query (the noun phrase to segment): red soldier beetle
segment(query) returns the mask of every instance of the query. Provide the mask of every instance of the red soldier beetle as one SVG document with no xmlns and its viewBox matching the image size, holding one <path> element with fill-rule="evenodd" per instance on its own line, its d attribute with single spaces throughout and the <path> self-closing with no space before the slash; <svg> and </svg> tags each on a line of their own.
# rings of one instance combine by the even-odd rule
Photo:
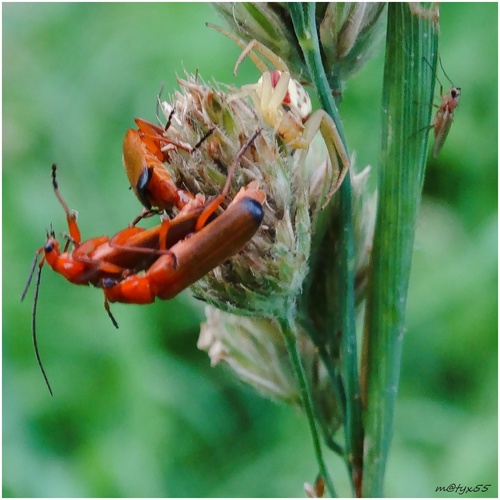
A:
<svg viewBox="0 0 500 500">
<path fill-rule="evenodd" d="M 191 202 L 195 207 L 203 204 L 204 199 L 199 200 L 189 192 L 178 188 L 170 174 L 163 164 L 169 157 L 169 152 L 173 149 L 181 149 L 191 153 L 214 131 L 209 131 L 193 147 L 180 142 L 176 142 L 164 136 L 165 131 L 169 127 L 172 116 L 173 110 L 164 129 L 140 118 L 135 119 L 138 129 L 130 129 L 126 132 L 123 145 L 123 163 L 132 189 L 143 206 L 149 210 L 154 206 L 161 210 L 168 210 L 174 207 L 181 209 Z"/>
<path fill-rule="evenodd" d="M 106 278 L 120 279 L 132 273 L 144 269 L 161 254 L 168 252 L 159 249 L 160 236 L 162 225 L 153 228 L 148 230 L 135 227 L 128 228 L 118 233 L 112 238 L 105 236 L 90 239 L 75 247 L 72 252 L 60 251 L 60 246 L 53 231 L 47 233 L 47 239 L 45 245 L 37 250 L 27 283 L 21 297 L 21 301 L 25 297 L 35 271 L 39 254 L 44 254 L 38 265 L 38 271 L 33 304 L 32 321 L 32 336 L 37 360 L 50 393 L 53 393 L 41 360 L 38 347 L 36 332 L 36 316 L 42 267 L 46 263 L 73 284 L 101 286 Z M 201 213 L 201 209 L 197 212 L 193 212 L 181 222 L 172 225 L 168 234 L 167 244 L 172 244 L 172 239 L 181 239 L 195 228 L 197 215 Z M 104 307 L 114 326 L 118 329 L 118 325 L 110 310 L 108 301 L 105 297 Z M 120 244 L 126 242 L 126 249 Z"/>
<path fill-rule="evenodd" d="M 261 131 L 257 130 L 240 150 L 228 171 L 226 182 L 220 194 L 208 203 L 197 220 L 194 234 L 169 247 L 169 252 L 159 257 L 143 275 L 131 275 L 121 280 L 116 280 L 111 277 L 106 278 L 103 283 L 105 298 L 111 302 L 117 302 L 143 304 L 154 302 L 157 297 L 165 301 L 172 298 L 239 251 L 253 236 L 259 228 L 264 216 L 262 204 L 265 200 L 265 194 L 252 183 L 246 188 L 242 188 L 225 211 L 207 226 L 207 221 L 223 201 L 229 188 L 232 175 L 243 154 Z"/>
<path fill-rule="evenodd" d="M 147 230 L 133 226 L 125 229 L 111 237 L 101 236 L 82 242 L 75 212 L 70 210 L 59 191 L 56 175 L 56 164 L 52 165 L 52 179 L 54 191 L 66 214 L 69 232 L 68 241 L 62 251 L 53 231 L 47 234 L 46 244 L 36 251 L 34 266 L 22 297 L 24 297 L 32 277 L 38 256 L 44 254 L 39 264 L 40 271 L 46 261 L 57 272 L 74 284 L 99 286 L 104 278 L 118 279 L 145 269 L 160 255 L 166 252 L 168 248 L 192 233 L 201 230 L 208 222 L 223 201 L 229 188 L 231 178 L 244 153 L 260 132 L 258 129 L 240 150 L 229 168 L 226 182 L 220 194 L 200 207 L 186 207 L 172 220 L 166 219 L 157 227 Z M 247 197 L 252 197 L 252 190 L 262 194 L 253 196 L 261 201 L 265 198 L 263 193 L 251 186 L 243 188 L 234 199 L 233 203 L 242 198 L 244 192 Z M 69 242 L 74 244 L 73 252 L 67 252 Z M 149 255 L 146 259 L 143 254 Z"/>
<path fill-rule="evenodd" d="M 34 297 L 32 319 L 32 335 L 36 358 L 49 391 L 53 395 L 52 390 L 42 363 L 39 352 L 36 333 L 36 316 L 42 267 L 46 263 L 73 284 L 101 286 L 104 278 L 120 279 L 130 274 L 147 268 L 161 254 L 166 252 L 160 249 L 163 232 L 165 249 L 195 230 L 197 220 L 203 211 L 202 207 L 187 214 L 178 216 L 175 221 L 169 223 L 169 232 L 165 233 L 163 224 L 148 230 L 136 227 L 128 227 L 111 238 L 107 236 L 101 236 L 81 242 L 80 232 L 76 220 L 76 213 L 70 210 L 59 192 L 56 176 L 56 166 L 52 165 L 52 179 L 54 191 L 66 214 L 68 225 L 69 235 L 62 251 L 53 231 L 47 232 L 46 242 L 36 253 L 27 283 L 20 299 L 24 299 L 34 274 L 39 256 L 43 254 L 42 258 L 38 264 L 38 271 Z M 109 308 L 108 302 L 105 297 L 105 308 L 115 327 L 118 325 Z M 66 252 L 70 243 L 75 247 L 72 252 Z"/>
<path fill-rule="evenodd" d="M 186 207 L 172 220 L 165 219 L 159 226 L 148 230 L 136 227 L 128 227 L 111 237 L 101 236 L 82 242 L 74 211 L 70 210 L 59 191 L 56 175 L 56 165 L 52 165 L 52 179 L 54 191 L 66 214 L 69 236 L 62 252 L 53 231 L 48 232 L 46 243 L 37 251 L 29 277 L 21 297 L 23 301 L 33 277 L 39 255 L 44 254 L 39 263 L 32 318 L 32 333 L 36 357 L 46 383 L 52 396 L 52 390 L 40 358 L 36 335 L 36 314 L 41 273 L 44 264 L 48 263 L 53 269 L 74 284 L 92 285 L 106 289 L 139 272 L 148 268 L 154 261 L 168 256 L 173 267 L 177 270 L 177 258 L 171 249 L 180 241 L 187 242 L 179 249 L 183 262 L 185 254 L 190 252 L 195 258 L 190 261 L 194 266 L 199 257 L 202 264 L 195 272 L 188 273 L 184 266 L 178 270 L 175 290 L 168 298 L 174 296 L 235 253 L 255 234 L 263 218 L 262 204 L 266 195 L 252 184 L 242 188 L 228 208 L 230 215 L 223 217 L 227 211 L 215 219 L 222 217 L 222 223 L 211 229 L 211 221 L 229 189 L 230 179 L 243 154 L 261 131 L 257 130 L 240 150 L 229 169 L 227 179 L 221 194 L 201 207 Z M 108 299 L 105 294 L 105 308 L 115 327 L 119 326 L 110 311 Z M 189 234 L 200 231 L 205 228 L 202 239 L 186 238 Z M 221 244 L 219 240 L 227 236 L 229 231 L 229 239 Z M 70 243 L 74 246 L 72 252 L 66 252 Z M 198 255 L 199 252 L 211 252 L 208 256 Z M 137 299 L 135 303 L 144 303 Z M 221 235 L 216 234 L 222 229 Z"/>
<path fill-rule="evenodd" d="M 157 297 L 163 300 L 171 299 L 183 290 L 197 281 L 210 271 L 224 262 L 240 250 L 253 236 L 260 227 L 264 214 L 261 202 L 253 197 L 245 196 L 233 203 L 216 219 L 188 238 L 181 240 L 170 248 L 168 253 L 159 257 L 143 275 L 131 275 L 118 282 L 111 277 L 105 279 L 103 283 L 106 299 L 111 302 L 145 304 L 154 302 Z"/>
</svg>

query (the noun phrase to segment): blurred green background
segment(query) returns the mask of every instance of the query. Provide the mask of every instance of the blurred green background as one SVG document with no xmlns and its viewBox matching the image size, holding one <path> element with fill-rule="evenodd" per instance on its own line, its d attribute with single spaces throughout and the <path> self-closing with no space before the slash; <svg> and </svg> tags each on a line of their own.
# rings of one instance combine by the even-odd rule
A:
<svg viewBox="0 0 500 500">
<path fill-rule="evenodd" d="M 235 80 L 231 69 L 240 50 L 220 34 L 205 27 L 206 21 L 222 24 L 210 4 L 3 4 L 3 497 L 303 496 L 302 482 L 314 480 L 316 468 L 306 422 L 298 411 L 264 400 L 222 368 L 210 368 L 207 356 L 196 348 L 203 307 L 186 293 L 174 300 L 147 306 L 113 305 L 121 329 L 115 331 L 103 309 L 100 291 L 71 285 L 47 268 L 42 276 L 37 327 L 41 353 L 56 396 L 50 397 L 35 361 L 31 338 L 32 290 L 23 304 L 19 300 L 35 251 L 44 243 L 46 230 L 52 222 L 57 233 L 65 230 L 65 217 L 51 189 L 50 164 L 58 163 L 60 187 L 70 206 L 79 210 L 83 238 L 113 233 L 125 226 L 141 209 L 128 188 L 121 164 L 121 142 L 135 115 L 155 121 L 155 98 L 163 82 L 166 96 L 176 89 L 176 75 L 198 69 L 205 80 L 215 79 L 240 85 L 257 79 L 258 71 L 246 62 Z M 415 250 L 400 391 L 386 481 L 387 496 L 433 497 L 437 486 L 492 484 L 486 496 L 497 495 L 497 5 L 480 3 L 446 4 L 441 5 L 441 57 L 447 73 L 463 91 L 453 128 L 438 160 L 429 161 Z M 357 166 L 377 165 L 383 53 L 382 44 L 376 57 L 348 83 L 341 109 L 350 149 L 357 152 Z M 350 495 L 343 467 L 337 458 L 326 454 L 339 494 Z"/>
</svg>

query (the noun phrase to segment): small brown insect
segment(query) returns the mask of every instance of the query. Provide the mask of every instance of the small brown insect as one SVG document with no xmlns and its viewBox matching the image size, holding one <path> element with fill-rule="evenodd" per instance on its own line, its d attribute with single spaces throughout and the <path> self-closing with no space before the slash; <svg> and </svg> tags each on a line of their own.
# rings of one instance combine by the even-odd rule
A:
<svg viewBox="0 0 500 500">
<path fill-rule="evenodd" d="M 433 157 L 436 158 L 440 151 L 446 139 L 452 124 L 454 116 L 454 112 L 458 105 L 461 92 L 461 87 L 452 87 L 447 95 L 441 95 L 442 102 L 437 111 L 433 124 L 435 140 L 432 152 Z"/>
<path fill-rule="evenodd" d="M 433 124 L 435 140 L 432 152 L 433 157 L 436 158 L 440 151 L 446 139 L 452 124 L 454 116 L 454 112 L 458 105 L 461 92 L 461 88 L 455 86 L 446 73 L 443 67 L 440 56 L 439 58 L 439 63 L 444 75 L 452 85 L 449 93 L 443 95 L 443 86 L 436 74 L 436 78 L 440 85 L 440 92 L 441 104 L 436 106 L 438 110 L 435 116 Z M 430 63 L 425 59 L 433 71 L 434 71 Z"/>
</svg>

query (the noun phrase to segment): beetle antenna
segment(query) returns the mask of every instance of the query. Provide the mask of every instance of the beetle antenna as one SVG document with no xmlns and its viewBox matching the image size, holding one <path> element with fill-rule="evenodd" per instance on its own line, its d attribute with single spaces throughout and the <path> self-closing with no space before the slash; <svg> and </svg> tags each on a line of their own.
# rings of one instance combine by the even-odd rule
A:
<svg viewBox="0 0 500 500">
<path fill-rule="evenodd" d="M 31 283 L 36 267 L 38 259 L 38 255 L 40 254 L 40 250 L 37 250 L 35 254 L 35 255 L 31 269 L 29 274 L 28 279 L 21 295 L 21 299 L 19 300 L 23 301 L 25 297 Z"/>
<path fill-rule="evenodd" d="M 39 290 L 43 265 L 40 265 L 37 277 L 34 299 L 32 317 L 32 335 L 34 348 L 37 361 L 51 396 L 53 396 L 53 392 L 49 380 L 42 363 L 39 351 L 36 333 L 36 318 Z"/>
<path fill-rule="evenodd" d="M 175 112 L 175 108 L 172 108 L 172 109 L 169 114 L 167 121 L 167 122 L 164 127 L 164 128 L 165 133 L 170 127 L 172 120 L 172 118 Z"/>
<path fill-rule="evenodd" d="M 213 133 L 216 129 L 216 127 L 212 127 L 206 132 L 192 148 L 192 152 L 193 152 L 198 149 L 201 145 L 209 136 L 213 134 Z"/>
<path fill-rule="evenodd" d="M 257 129 L 247 141 L 237 154 L 228 170 L 226 182 L 221 193 L 225 196 L 228 192 L 231 181 L 233 175 L 235 170 L 239 164 L 240 161 L 246 151 L 254 141 L 261 132 L 261 129 Z"/>
</svg>

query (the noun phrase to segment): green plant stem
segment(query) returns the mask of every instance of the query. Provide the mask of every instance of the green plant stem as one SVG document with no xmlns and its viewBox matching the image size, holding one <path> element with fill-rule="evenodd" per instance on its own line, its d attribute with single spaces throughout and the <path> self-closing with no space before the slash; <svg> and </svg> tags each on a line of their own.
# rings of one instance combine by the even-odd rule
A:
<svg viewBox="0 0 500 500">
<path fill-rule="evenodd" d="M 320 439 L 315 420 L 313 405 L 304 370 L 299 353 L 295 331 L 292 326 L 291 313 L 289 318 L 280 319 L 280 325 L 284 338 L 289 357 L 295 373 L 299 386 L 301 401 L 307 416 L 320 475 L 322 476 L 328 489 L 330 496 L 337 497 L 333 483 L 329 475 L 323 456 Z"/>
<path fill-rule="evenodd" d="M 416 220 L 425 169 L 428 133 L 424 130 L 431 120 L 431 108 L 434 90 L 434 76 L 429 65 L 436 65 L 438 27 L 434 18 L 413 15 L 406 3 L 391 3 L 388 7 L 388 21 L 383 98 L 381 160 L 378 181 L 378 205 L 372 256 L 369 274 L 361 372 L 365 433 L 365 445 L 363 467 L 362 494 L 366 497 L 383 497 L 383 485 L 386 463 L 391 440 L 393 417 L 399 381 L 403 339 L 405 326 L 405 313 Z"/>
<path fill-rule="evenodd" d="M 323 314 L 328 316 L 329 334 L 333 346 L 341 336 L 341 357 L 342 377 L 346 399 L 344 421 L 346 445 L 345 456 L 347 460 L 355 493 L 359 496 L 363 450 L 363 435 L 355 324 L 354 265 L 355 260 L 351 186 L 348 175 L 337 193 L 340 208 L 334 213 L 332 203 L 319 215 L 312 245 L 314 255 L 311 260 L 311 271 L 312 279 L 326 280 Z M 314 3 L 302 4 L 293 2 L 290 7 L 295 30 L 304 55 L 311 79 L 315 85 L 322 107 L 333 118 L 344 145 L 345 141 L 342 124 L 337 110 L 322 62 L 316 26 Z M 337 249 L 334 261 L 329 263 L 333 246 Z M 329 268 L 325 274 L 325 262 Z"/>
</svg>

